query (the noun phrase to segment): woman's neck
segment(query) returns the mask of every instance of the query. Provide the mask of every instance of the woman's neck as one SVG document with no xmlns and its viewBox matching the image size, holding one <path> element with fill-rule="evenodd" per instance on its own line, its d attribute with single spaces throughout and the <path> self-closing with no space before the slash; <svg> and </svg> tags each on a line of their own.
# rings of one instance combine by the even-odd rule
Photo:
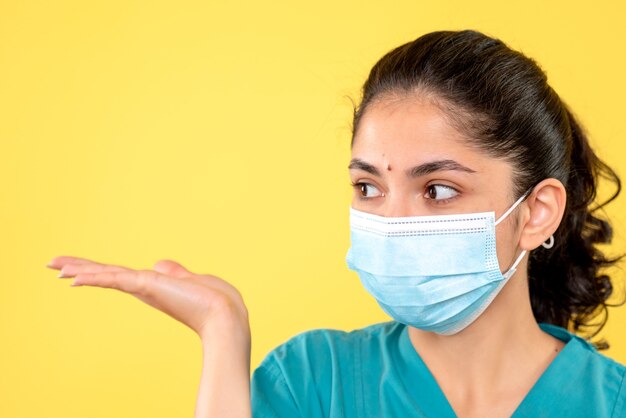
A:
<svg viewBox="0 0 626 418">
<path fill-rule="evenodd" d="M 459 333 L 449 336 L 442 335 L 409 327 L 408 332 L 413 346 L 435 378 L 440 387 L 459 416 L 459 410 L 483 411 L 479 405 L 486 405 L 486 410 L 501 401 L 504 412 L 520 402 L 561 349 L 564 343 L 541 330 L 533 315 L 529 296 L 525 266 L 520 266 L 519 270 L 509 281 L 479 318 Z M 513 413 L 514 408 L 507 413 Z"/>
</svg>

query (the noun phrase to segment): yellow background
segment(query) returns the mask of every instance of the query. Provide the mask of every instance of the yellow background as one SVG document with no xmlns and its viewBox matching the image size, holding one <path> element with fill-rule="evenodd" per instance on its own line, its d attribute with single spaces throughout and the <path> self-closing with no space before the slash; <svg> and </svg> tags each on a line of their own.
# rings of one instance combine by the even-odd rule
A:
<svg viewBox="0 0 626 418">
<path fill-rule="evenodd" d="M 498 1 L 311 2 L 277 1 L 1 1 L 0 6 L 0 224 L 2 236 L 0 251 L 0 417 L 192 417 L 201 367 L 200 340 L 188 328 L 131 296 L 110 289 L 72 287 L 44 265 L 56 255 L 72 255 L 135 268 L 149 268 L 160 258 L 173 258 L 194 271 L 218 275 L 241 289 L 250 312 L 253 337 L 252 367 L 256 366 L 270 349 L 303 330 L 325 327 L 351 329 L 388 319 L 344 263 L 349 242 L 348 209 L 352 192 L 347 171 L 352 107 L 348 96 L 357 101 L 360 87 L 373 63 L 390 49 L 432 30 L 474 28 L 499 38 L 532 57 L 547 71 L 551 84 L 580 117 L 600 155 L 626 179 L 624 107 L 626 65 L 624 7 L 617 2 L 527 1 L 517 4 Z M 606 354 L 626 364 L 626 308 L 616 308 L 602 334 L 613 346 Z M 622 197 L 606 211 L 615 221 L 616 237 L 611 254 L 625 248 L 626 197 Z"/>
</svg>

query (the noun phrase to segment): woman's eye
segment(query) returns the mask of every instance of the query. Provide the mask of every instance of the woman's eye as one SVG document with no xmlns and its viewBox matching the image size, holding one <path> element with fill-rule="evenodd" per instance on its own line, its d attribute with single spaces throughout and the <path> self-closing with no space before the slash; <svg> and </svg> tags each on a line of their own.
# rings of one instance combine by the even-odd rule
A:
<svg viewBox="0 0 626 418">
<path fill-rule="evenodd" d="M 382 195 L 382 193 L 380 193 L 376 187 L 371 184 L 362 182 L 358 182 L 356 183 L 351 183 L 354 188 L 359 192 L 361 198 L 369 198 L 374 197 L 377 195 L 374 193 L 378 192 L 378 195 Z M 368 195 L 368 192 L 373 194 Z"/>
<path fill-rule="evenodd" d="M 455 189 L 449 186 L 438 184 L 427 186 L 425 197 L 429 199 L 438 200 L 445 200 L 450 199 L 455 197 L 459 193 Z"/>
</svg>

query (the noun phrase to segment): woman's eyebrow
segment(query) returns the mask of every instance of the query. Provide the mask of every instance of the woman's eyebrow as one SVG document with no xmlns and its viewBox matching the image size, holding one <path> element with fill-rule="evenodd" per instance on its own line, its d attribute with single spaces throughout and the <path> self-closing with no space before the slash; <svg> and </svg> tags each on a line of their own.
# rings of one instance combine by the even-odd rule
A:
<svg viewBox="0 0 626 418">
<path fill-rule="evenodd" d="M 461 171 L 469 173 L 476 173 L 476 171 L 453 160 L 439 160 L 425 163 L 406 170 L 407 177 L 419 177 L 436 171 L 445 170 L 452 170 Z M 380 177 L 380 170 L 371 164 L 357 158 L 353 158 L 350 162 L 348 169 L 359 169 L 367 172 L 373 175 Z"/>
</svg>

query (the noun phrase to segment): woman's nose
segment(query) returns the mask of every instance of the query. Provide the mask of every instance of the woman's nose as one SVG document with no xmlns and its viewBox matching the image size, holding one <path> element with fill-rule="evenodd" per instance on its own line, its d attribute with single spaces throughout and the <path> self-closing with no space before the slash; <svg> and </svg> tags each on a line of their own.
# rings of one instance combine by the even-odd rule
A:
<svg viewBox="0 0 626 418">
<path fill-rule="evenodd" d="M 396 197 L 387 196 L 383 210 L 382 216 L 389 217 L 408 217 L 420 215 L 418 206 L 415 201 L 413 201 L 406 196 L 394 196 Z"/>
</svg>

